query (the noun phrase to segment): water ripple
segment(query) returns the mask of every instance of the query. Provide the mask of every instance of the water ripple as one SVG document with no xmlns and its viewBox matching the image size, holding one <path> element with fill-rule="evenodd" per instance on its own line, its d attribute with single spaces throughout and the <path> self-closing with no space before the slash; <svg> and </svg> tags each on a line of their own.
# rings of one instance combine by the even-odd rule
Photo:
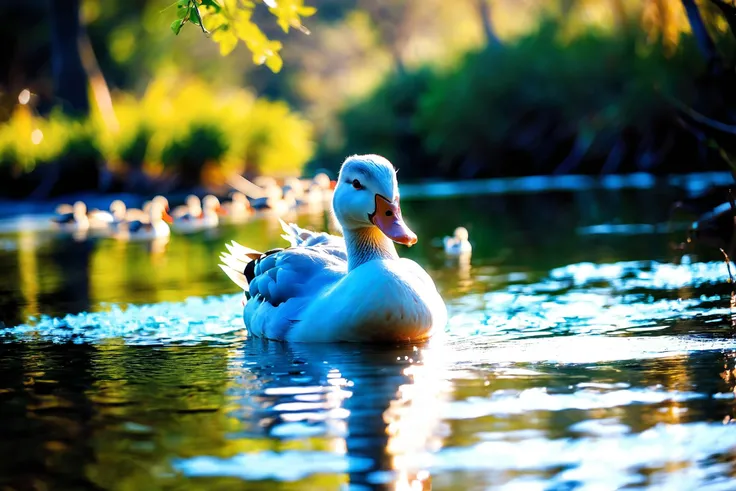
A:
<svg viewBox="0 0 736 491">
<path fill-rule="evenodd" d="M 29 339 L 40 338 L 56 342 L 71 341 L 79 343 L 95 342 L 110 338 L 123 338 L 128 344 L 144 345 L 157 344 L 215 342 L 228 343 L 242 338 L 244 334 L 240 295 L 229 295 L 220 297 L 190 298 L 183 302 L 167 302 L 145 305 L 109 305 L 109 311 L 73 314 L 58 318 L 43 316 L 28 323 L 6 330 L 5 334 L 12 339 Z"/>
</svg>

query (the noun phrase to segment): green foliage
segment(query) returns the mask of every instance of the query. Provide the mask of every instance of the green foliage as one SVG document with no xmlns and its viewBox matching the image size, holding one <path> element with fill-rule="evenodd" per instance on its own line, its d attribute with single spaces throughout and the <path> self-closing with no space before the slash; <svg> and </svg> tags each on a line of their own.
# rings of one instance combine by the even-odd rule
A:
<svg viewBox="0 0 736 491">
<path fill-rule="evenodd" d="M 469 53 L 446 72 L 434 75 L 426 69 L 395 74 L 367 99 L 348 107 L 340 117 L 345 136 L 344 152 L 375 150 L 391 155 L 398 165 L 417 175 L 473 176 L 547 173 L 555 170 L 572 154 L 580 154 L 561 167 L 561 171 L 597 172 L 601 170 L 619 170 L 624 163 L 634 170 L 638 164 L 647 167 L 637 153 L 657 152 L 656 143 L 646 143 L 671 137 L 680 131 L 673 117 L 668 97 L 686 101 L 693 98 L 694 75 L 702 70 L 700 58 L 689 39 L 684 39 L 674 52 L 657 43 L 648 44 L 635 29 L 613 35 L 590 29 L 566 40 L 556 22 L 543 22 L 538 30 L 504 46 L 493 46 Z M 606 160 L 616 145 L 626 148 L 628 162 Z M 428 161 L 437 162 L 437 169 L 420 164 Z"/>
<path fill-rule="evenodd" d="M 436 77 L 433 71 L 427 68 L 421 68 L 415 71 L 389 78 L 370 98 L 360 101 L 349 107 L 340 114 L 345 136 L 344 148 L 340 153 L 379 153 L 398 165 L 404 167 L 409 171 L 416 170 L 416 166 L 427 159 L 421 148 L 421 141 L 414 128 L 413 119 L 419 108 L 419 96 L 427 92 Z M 341 159 L 333 159 L 337 164 Z"/>
<path fill-rule="evenodd" d="M 256 2 L 248 0 L 177 0 L 176 7 L 178 20 L 172 21 L 170 28 L 177 36 L 184 25 L 190 23 L 197 26 L 206 34 L 212 34 L 212 39 L 219 44 L 221 55 L 228 55 L 241 40 L 252 53 L 254 63 L 258 65 L 264 64 L 274 72 L 279 72 L 284 64 L 279 52 L 282 47 L 281 42 L 269 39 L 262 29 L 252 20 Z M 314 15 L 316 8 L 303 5 L 303 0 L 262 0 L 276 20 L 279 27 L 287 34 L 291 27 L 309 33 L 302 23 L 300 19 Z"/>
<path fill-rule="evenodd" d="M 93 113 L 87 121 L 72 120 L 54 112 L 47 118 L 39 117 L 27 106 L 19 105 L 8 122 L 0 125 L 0 179 L 8 182 L 42 174 L 49 163 L 56 163 L 66 178 L 85 183 L 86 189 L 96 188 L 99 163 L 106 163 L 109 170 L 123 176 L 130 170 L 142 170 L 153 178 L 163 175 L 177 176 L 181 186 L 194 186 L 201 182 L 204 170 L 210 169 L 210 184 L 221 183 L 229 173 L 260 172 L 278 176 L 298 176 L 313 153 L 312 126 L 284 103 L 258 99 L 246 90 L 213 91 L 209 85 L 197 80 L 171 76 L 154 79 L 141 100 L 126 94 L 117 94 L 114 103 L 118 125 L 114 129 L 105 124 L 99 113 Z"/>
<path fill-rule="evenodd" d="M 70 119 L 59 112 L 54 112 L 47 118 L 38 117 L 25 104 L 16 108 L 10 120 L 0 127 L 0 193 L 15 197 L 21 197 L 33 191 L 48 175 L 57 176 L 49 179 L 52 186 L 48 192 L 59 193 L 92 189 L 98 185 L 98 166 L 102 159 L 100 150 L 93 126 L 88 122 Z"/>
<path fill-rule="evenodd" d="M 240 154 L 251 172 L 275 176 L 289 176 L 297 175 L 312 156 L 314 150 L 312 125 L 300 116 L 291 111 L 286 103 L 263 100 L 256 100 L 251 109 L 250 115 L 240 129 L 239 134 L 244 146 Z"/>
<path fill-rule="evenodd" d="M 193 186 L 199 183 L 205 164 L 220 161 L 225 155 L 229 146 L 224 131 L 219 127 L 211 123 L 195 123 L 187 129 L 185 134 L 168 142 L 161 153 L 161 160 L 165 168 L 172 168 L 177 170 L 181 183 L 187 186 Z"/>
<path fill-rule="evenodd" d="M 141 101 L 120 99 L 116 105 L 121 128 L 118 137 L 112 136 L 112 142 L 120 142 L 124 146 L 110 151 L 119 157 L 123 149 L 130 147 L 137 129 L 143 126 L 152 135 L 146 147 L 146 161 L 153 167 L 160 163 L 166 168 L 187 173 L 191 171 L 190 163 L 175 157 L 179 151 L 173 151 L 188 142 L 193 152 L 198 153 L 201 166 L 207 160 L 220 166 L 224 172 L 262 172 L 271 175 L 298 175 L 305 164 L 312 156 L 312 126 L 299 115 L 292 112 L 285 103 L 257 99 L 247 90 L 212 91 L 210 86 L 199 80 L 174 77 L 160 77 L 152 82 Z M 207 137 L 205 148 L 193 148 L 198 144 L 194 133 Z M 140 119 L 142 114 L 147 115 L 145 121 Z M 179 168 L 178 161 L 185 167 Z"/>
<path fill-rule="evenodd" d="M 132 137 L 122 142 L 119 148 L 120 154 L 119 156 L 122 161 L 132 168 L 138 169 L 141 168 L 145 160 L 148 144 L 152 135 L 149 128 L 141 124 L 135 131 Z"/>
</svg>

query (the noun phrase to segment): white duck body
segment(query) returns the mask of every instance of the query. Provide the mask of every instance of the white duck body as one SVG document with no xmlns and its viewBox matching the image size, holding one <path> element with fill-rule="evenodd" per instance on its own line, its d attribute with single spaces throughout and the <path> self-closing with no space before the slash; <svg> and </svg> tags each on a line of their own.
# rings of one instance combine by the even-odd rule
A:
<svg viewBox="0 0 736 491">
<path fill-rule="evenodd" d="M 146 220 L 137 220 L 126 222 L 119 228 L 115 236 L 118 240 L 143 241 L 149 241 L 157 239 L 166 238 L 170 237 L 170 228 L 168 224 L 173 220 L 166 210 L 168 205 L 165 199 L 157 199 L 158 197 L 153 200 L 148 208 L 148 216 Z"/>
<path fill-rule="evenodd" d="M 68 231 L 86 231 L 90 229 L 90 222 L 87 211 L 87 207 L 85 203 L 81 201 L 76 201 L 73 206 L 69 207 L 69 205 L 60 205 L 57 209 L 57 216 L 51 219 L 62 229 Z"/>
<path fill-rule="evenodd" d="M 218 226 L 219 222 L 219 215 L 221 208 L 219 200 L 214 195 L 206 195 L 201 202 L 201 206 L 198 210 L 196 206 L 189 206 L 189 210 L 194 210 L 192 213 L 180 215 L 178 218 L 174 217 L 174 226 L 177 232 L 189 233 L 205 229 L 214 228 Z"/>
<path fill-rule="evenodd" d="M 443 329 L 447 320 L 446 308 L 430 276 L 414 261 L 399 258 L 392 241 L 412 246 L 417 238 L 403 222 L 398 202 L 398 187 L 393 166 L 383 157 L 368 155 L 351 157 L 343 165 L 334 198 L 335 213 L 343 228 L 344 238 L 308 231 L 293 225 L 283 225 L 292 247 L 262 254 L 235 244 L 228 246 L 230 253 L 223 255 L 223 270 L 237 283 L 248 290 L 244 313 L 246 327 L 253 336 L 293 342 L 408 342 L 426 340 L 438 329 Z"/>
<path fill-rule="evenodd" d="M 249 202 L 245 194 L 238 192 L 234 192 L 230 201 L 222 205 L 226 213 L 228 220 L 232 222 L 241 222 L 246 220 L 251 214 L 251 210 Z"/>
<path fill-rule="evenodd" d="M 445 253 L 451 256 L 461 256 L 470 255 L 472 252 L 472 246 L 469 241 L 469 235 L 467 229 L 463 227 L 457 227 L 452 237 L 444 237 L 443 242 Z"/>
</svg>

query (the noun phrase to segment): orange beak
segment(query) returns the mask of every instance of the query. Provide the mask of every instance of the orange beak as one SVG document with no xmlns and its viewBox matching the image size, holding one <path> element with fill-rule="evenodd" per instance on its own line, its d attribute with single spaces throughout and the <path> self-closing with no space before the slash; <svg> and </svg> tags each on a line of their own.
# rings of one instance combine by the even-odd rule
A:
<svg viewBox="0 0 736 491">
<path fill-rule="evenodd" d="M 216 213 L 221 216 L 227 215 L 227 211 L 225 209 L 218 205 L 216 208 Z"/>
<path fill-rule="evenodd" d="M 389 238 L 395 242 L 408 246 L 416 245 L 417 239 L 416 234 L 410 230 L 403 220 L 398 198 L 395 202 L 391 202 L 383 196 L 377 194 L 375 197 L 375 212 L 369 216 L 370 221 L 376 226 Z"/>
<path fill-rule="evenodd" d="M 165 210 L 162 214 L 162 218 L 166 223 L 171 224 L 172 224 L 174 220 L 172 216 L 169 214 L 167 210 Z"/>
</svg>

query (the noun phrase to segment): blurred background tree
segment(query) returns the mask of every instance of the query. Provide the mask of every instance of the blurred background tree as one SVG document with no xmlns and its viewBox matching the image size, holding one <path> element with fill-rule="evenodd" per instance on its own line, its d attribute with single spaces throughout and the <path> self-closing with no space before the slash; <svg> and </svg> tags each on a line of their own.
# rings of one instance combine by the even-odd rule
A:
<svg viewBox="0 0 736 491">
<path fill-rule="evenodd" d="M 648 171 L 662 173 L 724 168 L 734 122 L 734 6 L 725 0 L 462 0 L 456 1 L 322 0 L 310 6 L 298 1 L 174 0 L 12 0 L 0 4 L 7 26 L 0 35 L 8 49 L 0 61 L 0 153 L 0 180 L 9 184 L 1 192 L 19 196 L 56 194 L 78 189 L 157 191 L 203 185 L 222 192 L 228 173 L 292 175 L 328 168 L 334 170 L 347 153 L 382 152 L 393 160 L 407 178 L 469 178 L 506 175 Z M 66 158 L 70 148 L 83 157 Z M 204 131 L 208 138 L 192 138 Z"/>
</svg>

